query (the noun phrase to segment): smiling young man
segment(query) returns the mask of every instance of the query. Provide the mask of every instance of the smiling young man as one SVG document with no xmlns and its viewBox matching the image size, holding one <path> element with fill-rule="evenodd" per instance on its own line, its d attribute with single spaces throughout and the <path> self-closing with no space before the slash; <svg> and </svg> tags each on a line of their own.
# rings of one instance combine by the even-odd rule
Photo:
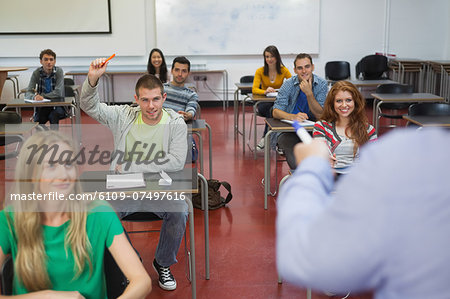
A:
<svg viewBox="0 0 450 299">
<path fill-rule="evenodd" d="M 311 56 L 308 54 L 302 53 L 297 55 L 294 61 L 294 71 L 296 75 L 286 80 L 279 90 L 277 98 L 274 105 L 272 114 L 274 118 L 281 119 L 296 120 L 300 122 L 308 119 L 314 121 L 320 117 L 328 90 L 327 81 L 313 74 L 314 66 Z M 295 169 L 296 165 L 293 150 L 294 145 L 301 141 L 295 133 L 281 133 L 278 138 L 278 146 L 284 151 L 288 163 L 291 169 Z"/>
<path fill-rule="evenodd" d="M 41 52 L 39 57 L 41 66 L 34 71 L 30 79 L 25 96 L 26 99 L 32 99 L 40 101 L 44 99 L 64 99 L 64 74 L 62 69 L 55 66 L 56 62 L 56 53 L 49 49 L 46 49 Z M 64 108 L 59 106 L 54 107 L 45 107 L 37 108 L 34 117 L 34 121 L 39 122 L 39 124 L 45 124 L 48 120 L 50 123 L 52 128 L 56 128 L 59 123 L 59 120 L 65 117 L 66 112 Z"/>
<path fill-rule="evenodd" d="M 105 58 L 100 58 L 93 61 L 90 65 L 87 78 L 83 85 L 80 103 L 83 110 L 90 116 L 110 129 L 114 138 L 115 152 L 123 153 L 125 163 L 121 164 L 122 156 L 118 155 L 119 159 L 112 159 L 110 170 L 116 170 L 134 172 L 159 172 L 163 170 L 167 172 L 174 172 L 184 168 L 187 154 L 187 127 L 182 116 L 171 109 L 162 108 L 166 97 L 161 81 L 154 75 L 148 74 L 141 77 L 136 84 L 134 98 L 139 107 L 133 107 L 129 105 L 115 105 L 111 106 L 101 103 L 97 90 L 98 80 L 105 72 L 108 63 L 104 63 Z M 163 220 L 162 227 L 153 265 L 159 276 L 159 286 L 166 290 L 176 290 L 176 282 L 169 267 L 177 262 L 176 257 L 185 230 L 187 217 L 187 206 L 184 201 L 182 207 L 178 206 L 176 211 L 165 209 L 171 203 L 166 201 L 157 207 L 150 205 L 151 210 L 141 210 L 141 205 L 137 210 L 132 201 L 122 208 L 118 215 L 122 218 L 137 211 L 152 212 Z M 162 152 L 164 156 L 163 163 L 139 163 L 147 161 L 137 161 L 144 157 L 149 162 L 158 160 L 155 155 Z"/>
<path fill-rule="evenodd" d="M 187 121 L 191 120 L 195 116 L 197 107 L 198 99 L 198 94 L 184 85 L 190 73 L 190 62 L 185 56 L 179 56 L 174 59 L 172 64 L 171 73 L 173 78 L 171 82 L 164 84 L 164 90 L 167 94 L 167 98 L 164 104 L 164 107 L 173 109 L 183 116 L 184 120 Z"/>
</svg>

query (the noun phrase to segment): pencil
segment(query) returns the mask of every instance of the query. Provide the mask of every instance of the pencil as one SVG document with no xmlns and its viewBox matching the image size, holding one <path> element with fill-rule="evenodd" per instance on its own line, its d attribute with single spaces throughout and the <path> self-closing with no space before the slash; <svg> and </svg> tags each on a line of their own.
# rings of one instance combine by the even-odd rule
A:
<svg viewBox="0 0 450 299">
<path fill-rule="evenodd" d="M 115 54 L 112 55 L 103 62 L 101 66 L 101 67 L 105 66 L 103 65 L 110 60 L 115 57 Z"/>
</svg>

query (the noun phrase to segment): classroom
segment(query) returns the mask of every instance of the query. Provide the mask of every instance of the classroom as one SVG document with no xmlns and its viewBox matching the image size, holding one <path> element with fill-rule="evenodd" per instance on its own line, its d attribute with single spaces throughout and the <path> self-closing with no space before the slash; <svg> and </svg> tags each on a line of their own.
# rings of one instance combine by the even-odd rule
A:
<svg viewBox="0 0 450 299">
<path fill-rule="evenodd" d="M 28 86 L 34 70 L 40 66 L 39 53 L 44 49 L 52 49 L 56 54 L 56 66 L 64 70 L 64 77 L 74 79 L 75 96 L 79 98 L 91 61 L 116 55 L 108 63 L 106 74 L 99 78 L 98 94 L 102 102 L 114 107 L 135 102 L 135 84 L 147 71 L 150 51 L 155 47 L 162 50 L 170 74 L 173 60 L 180 55 L 190 60 L 190 72 L 185 84 L 198 94 L 197 122 L 202 127 L 188 131 L 199 148 L 198 167 L 200 186 L 202 177 L 231 183 L 232 200 L 224 207 L 206 212 L 196 208 L 187 217 L 186 232 L 176 257 L 177 262 L 170 269 L 177 280 L 177 289 L 170 292 L 158 287 L 158 276 L 153 263 L 161 222 L 122 222 L 126 232 L 151 228 L 152 232 L 129 233 L 129 237 L 151 279 L 152 292 L 145 298 L 357 298 L 376 298 L 374 289 L 339 295 L 328 294 L 318 287 L 302 287 L 282 278 L 277 271 L 277 202 L 281 184 L 288 181 L 294 169 L 267 146 L 260 151 L 256 150 L 258 142 L 264 142 L 264 117 L 257 116 L 252 107 L 257 100 L 246 103 L 248 96 L 238 87 L 242 77 L 255 75 L 255 71 L 264 65 L 264 49 L 271 44 L 277 46 L 284 66 L 295 77 L 294 61 L 299 53 L 308 53 L 312 58 L 315 76 L 326 79 L 325 65 L 331 61 L 347 61 L 350 66 L 350 82 L 359 81 L 356 66 L 363 57 L 374 54 L 387 56 L 390 69 L 385 74 L 391 82 L 413 85 L 414 93 L 430 93 L 434 98 L 423 101 L 450 103 L 450 2 L 446 0 L 421 1 L 417 0 L 289 0 L 276 2 L 265 0 L 223 1 L 197 0 L 191 1 L 169 0 L 101 0 L 95 1 L 83 0 L 68 3 L 45 0 L 25 12 L 20 6 L 31 5 L 24 0 L 0 4 L 0 83 L 0 108 L 5 108 L 7 102 L 17 97 L 18 91 Z M 109 156 L 115 137 L 81 106 L 75 117 L 61 120 L 61 127 L 68 126 L 67 134 L 84 141 L 108 140 L 97 150 Z M 365 115 L 379 138 L 397 129 L 389 128 L 393 123 L 402 128 L 408 123 L 405 119 L 395 120 L 380 117 L 377 102 L 384 100 L 373 97 L 377 86 L 361 84 L 358 89 L 365 98 Z M 7 180 L 14 172 L 10 159 L 4 159 L 0 164 L 0 205 L 9 193 Z M 421 65 L 410 72 L 400 73 L 401 64 L 410 62 Z M 22 108 L 22 123 L 32 120 L 33 108 Z M 194 276 L 189 270 L 192 266 L 185 251 L 193 249 L 195 258 Z M 31 21 L 36 12 L 44 20 L 38 25 Z M 443 68 L 433 72 L 434 61 Z M 227 191 L 222 187 L 221 194 L 226 197 Z M 269 145 L 274 132 L 264 145 Z"/>
</svg>

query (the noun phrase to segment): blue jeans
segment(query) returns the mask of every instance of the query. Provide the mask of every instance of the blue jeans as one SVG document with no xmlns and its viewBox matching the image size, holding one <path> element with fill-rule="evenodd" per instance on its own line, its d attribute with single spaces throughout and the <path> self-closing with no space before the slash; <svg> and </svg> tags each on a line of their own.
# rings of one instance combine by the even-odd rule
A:
<svg viewBox="0 0 450 299">
<path fill-rule="evenodd" d="M 133 209 L 126 211 L 121 209 L 118 213 L 120 219 L 135 212 L 149 212 L 153 213 L 163 220 L 162 226 L 160 232 L 160 236 L 155 255 L 155 259 L 160 266 L 167 267 L 177 263 L 176 256 L 180 247 L 185 232 L 188 213 L 187 205 L 184 201 L 178 202 L 176 207 L 170 205 L 174 202 L 159 202 L 157 207 L 149 206 L 142 206 L 138 209 L 134 209 L 137 207 L 129 207 Z"/>
</svg>

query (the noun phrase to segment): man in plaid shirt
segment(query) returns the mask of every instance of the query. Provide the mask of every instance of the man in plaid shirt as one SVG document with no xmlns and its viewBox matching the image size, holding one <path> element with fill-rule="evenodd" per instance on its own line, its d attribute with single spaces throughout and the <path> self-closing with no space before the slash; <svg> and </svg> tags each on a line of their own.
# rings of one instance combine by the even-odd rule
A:
<svg viewBox="0 0 450 299">
<path fill-rule="evenodd" d="M 42 66 L 34 71 L 31 77 L 26 93 L 25 98 L 40 101 L 44 99 L 57 100 L 64 100 L 64 74 L 62 69 L 55 66 L 56 60 L 56 55 L 51 49 L 45 49 L 40 54 L 40 62 Z M 39 122 L 39 124 L 45 124 L 48 120 L 50 123 L 52 128 L 57 128 L 60 119 L 64 118 L 66 116 L 66 112 L 64 108 L 59 106 L 54 107 L 43 107 L 37 108 L 34 117 L 34 121 Z"/>
</svg>

